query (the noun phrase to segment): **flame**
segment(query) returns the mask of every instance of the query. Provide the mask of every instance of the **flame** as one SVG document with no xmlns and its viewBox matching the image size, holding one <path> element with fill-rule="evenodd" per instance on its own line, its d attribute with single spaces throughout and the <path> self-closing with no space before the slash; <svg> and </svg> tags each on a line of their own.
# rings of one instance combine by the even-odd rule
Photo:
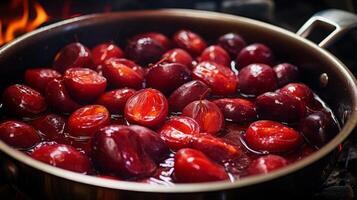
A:
<svg viewBox="0 0 357 200">
<path fill-rule="evenodd" d="M 35 29 L 43 23 L 47 21 L 49 17 L 44 9 L 39 3 L 35 2 L 33 7 L 35 11 L 35 17 L 30 22 L 30 12 L 29 1 L 27 0 L 23 0 L 22 2 L 23 10 L 22 15 L 18 18 L 9 21 L 5 32 L 3 34 L 3 25 L 0 20 L 0 45 L 1 45 L 12 40 L 16 37 L 16 35 L 22 32 L 27 32 L 31 31 Z M 21 5 L 21 1 L 19 0 L 15 1 L 12 3 L 11 8 L 19 9 L 15 6 Z"/>
</svg>

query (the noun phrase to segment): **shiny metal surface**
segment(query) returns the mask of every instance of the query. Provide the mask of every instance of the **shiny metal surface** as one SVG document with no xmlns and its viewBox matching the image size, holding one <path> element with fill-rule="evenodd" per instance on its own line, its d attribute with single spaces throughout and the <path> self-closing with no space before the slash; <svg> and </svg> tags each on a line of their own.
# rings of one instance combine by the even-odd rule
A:
<svg viewBox="0 0 357 200">
<path fill-rule="evenodd" d="M 336 158 L 336 147 L 346 139 L 357 124 L 357 84 L 356 80 L 346 66 L 328 52 L 311 42 L 287 30 L 261 22 L 245 18 L 229 15 L 202 11 L 169 9 L 165 10 L 125 12 L 84 16 L 64 21 L 44 27 L 23 36 L 4 46 L 0 50 L 0 84 L 5 85 L 20 79 L 23 72 L 26 68 L 50 63 L 56 51 L 77 37 L 85 44 L 92 45 L 113 38 L 123 38 L 142 31 L 160 31 L 169 35 L 181 28 L 189 28 L 210 39 L 216 38 L 220 35 L 227 32 L 238 32 L 250 42 L 257 41 L 266 43 L 276 52 L 287 61 L 299 65 L 304 72 L 304 78 L 327 103 L 333 110 L 342 126 L 340 133 L 320 150 L 307 158 L 290 165 L 284 168 L 268 174 L 244 178 L 233 183 L 225 181 L 221 182 L 192 184 L 177 184 L 173 186 L 152 185 L 141 183 L 109 180 L 80 174 L 47 165 L 31 158 L 0 141 L 0 163 L 2 167 L 7 163 L 16 166 L 16 175 L 10 180 L 14 185 L 39 198 L 56 199 L 178 199 L 186 198 L 195 199 L 209 198 L 214 199 L 243 197 L 247 194 L 256 193 L 257 188 L 275 191 L 289 189 L 292 185 L 301 184 L 301 189 L 309 188 L 314 181 L 322 178 L 328 174 L 330 166 Z M 319 87 L 320 76 L 325 73 L 330 78 L 324 87 Z"/>
<path fill-rule="evenodd" d="M 319 12 L 314 15 L 297 31 L 297 35 L 303 37 L 307 37 L 314 28 L 318 23 L 324 23 L 328 25 L 334 26 L 335 29 L 324 39 L 318 44 L 320 47 L 325 48 L 335 42 L 339 38 L 352 29 L 357 27 L 357 15 L 342 10 L 330 9 L 331 10 L 326 10 Z"/>
</svg>

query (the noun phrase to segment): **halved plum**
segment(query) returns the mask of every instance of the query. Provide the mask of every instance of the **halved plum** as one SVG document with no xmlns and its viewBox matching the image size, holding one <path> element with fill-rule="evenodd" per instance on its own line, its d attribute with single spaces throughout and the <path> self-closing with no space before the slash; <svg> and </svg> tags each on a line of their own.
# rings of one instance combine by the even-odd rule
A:
<svg viewBox="0 0 357 200">
<path fill-rule="evenodd" d="M 88 138 L 92 137 L 92 135 L 102 127 L 108 124 L 110 120 L 110 116 L 109 112 L 104 106 L 98 105 L 88 105 L 78 109 L 71 114 L 68 120 L 68 130 L 70 135 L 74 137 L 79 137 Z"/>
<path fill-rule="evenodd" d="M 294 150 L 298 147 L 303 143 L 303 139 L 301 135 L 295 130 L 280 123 L 273 121 L 265 120 L 261 120 L 253 123 L 249 126 L 244 136 L 244 138 L 248 146 L 254 150 L 263 152 L 274 153 L 285 153 Z"/>
<path fill-rule="evenodd" d="M 223 65 L 219 64 L 209 61 L 203 61 L 194 66 L 192 73 L 193 78 L 196 79 L 200 80 L 207 84 L 212 90 L 213 95 L 214 94 L 221 95 L 230 95 L 235 93 L 237 88 L 237 77 L 231 69 Z"/>
<path fill-rule="evenodd" d="M 95 99 L 99 96 L 105 91 L 107 84 L 107 79 L 100 75 L 96 71 L 86 68 L 71 68 L 65 71 L 64 78 L 64 82 L 68 91 L 71 96 L 77 100 L 86 102 L 91 101 Z"/>
<path fill-rule="evenodd" d="M 143 89 L 139 91 L 127 100 L 124 111 L 125 118 L 130 122 L 153 128 L 159 126 L 165 119 L 168 113 L 168 103 L 165 96 L 159 91 L 154 89 L 149 88 L 147 89 Z"/>
<path fill-rule="evenodd" d="M 193 140 L 193 136 L 196 135 L 200 134 L 200 127 L 198 123 L 193 119 L 189 117 L 183 116 L 178 116 L 170 119 L 162 126 L 158 132 L 163 141 L 173 150 L 176 151 L 182 148 L 189 147 L 191 144 Z"/>
<path fill-rule="evenodd" d="M 134 62 L 133 61 L 122 58 L 114 58 L 107 60 L 103 65 L 102 70 L 103 76 L 107 78 L 108 82 L 115 87 L 119 88 L 123 87 L 127 87 L 137 89 L 142 88 L 144 80 L 144 71 L 141 66 L 138 65 Z"/>
<path fill-rule="evenodd" d="M 202 132 L 205 132 L 212 135 L 215 135 L 223 128 L 224 124 L 224 117 L 221 111 L 217 106 L 217 105 L 207 100 L 199 100 L 192 102 L 185 107 L 182 112 L 182 115 L 190 117 L 197 121 L 197 122 L 200 126 Z"/>
</svg>

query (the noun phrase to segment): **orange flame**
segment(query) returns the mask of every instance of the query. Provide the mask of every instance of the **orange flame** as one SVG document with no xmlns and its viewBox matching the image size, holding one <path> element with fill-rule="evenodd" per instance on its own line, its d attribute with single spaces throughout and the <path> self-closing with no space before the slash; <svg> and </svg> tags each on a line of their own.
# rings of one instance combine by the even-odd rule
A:
<svg viewBox="0 0 357 200">
<path fill-rule="evenodd" d="M 30 15 L 30 11 L 29 4 L 28 0 L 23 0 L 23 10 L 22 14 L 19 18 L 9 21 L 8 25 L 3 35 L 1 20 L 0 23 L 0 45 L 1 45 L 12 40 L 16 37 L 16 35 L 22 32 L 27 32 L 31 31 L 35 29 L 43 23 L 47 21 L 49 17 L 43 7 L 38 3 L 34 3 L 35 17 L 30 21 L 29 22 Z M 14 4 L 10 7 L 14 6 L 19 5 L 19 3 Z M 20 2 L 18 1 L 13 1 L 16 2 Z"/>
</svg>

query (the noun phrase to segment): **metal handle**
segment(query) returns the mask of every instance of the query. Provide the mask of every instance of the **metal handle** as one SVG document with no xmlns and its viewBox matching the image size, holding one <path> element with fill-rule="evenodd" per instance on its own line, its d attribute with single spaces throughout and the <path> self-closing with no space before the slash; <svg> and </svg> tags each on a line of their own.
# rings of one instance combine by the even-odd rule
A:
<svg viewBox="0 0 357 200">
<path fill-rule="evenodd" d="M 333 31 L 317 45 L 321 46 L 319 47 L 325 48 L 329 46 L 339 38 L 352 29 L 357 27 L 357 15 L 345 11 L 334 9 L 330 9 L 319 12 L 314 15 L 298 30 L 296 34 L 302 37 L 306 37 L 309 35 L 316 25 L 323 23 L 335 27 L 334 31 Z"/>
</svg>

